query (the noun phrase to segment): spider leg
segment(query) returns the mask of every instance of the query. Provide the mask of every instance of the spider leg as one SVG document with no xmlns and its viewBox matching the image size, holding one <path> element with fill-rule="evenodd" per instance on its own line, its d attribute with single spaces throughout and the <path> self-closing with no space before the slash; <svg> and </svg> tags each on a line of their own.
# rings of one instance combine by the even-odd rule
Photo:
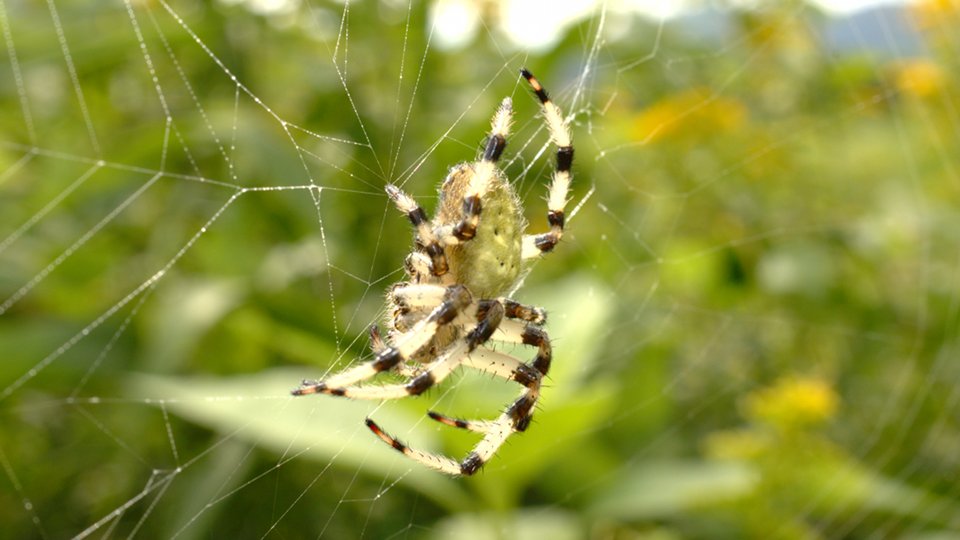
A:
<svg viewBox="0 0 960 540">
<path fill-rule="evenodd" d="M 481 159 L 474 164 L 472 176 L 463 197 L 463 205 L 461 221 L 451 228 L 442 228 L 438 233 L 445 243 L 454 244 L 465 242 L 470 240 L 475 236 L 482 209 L 481 197 L 487 192 L 490 182 L 496 175 L 496 164 L 499 160 L 505 147 L 512 117 L 512 100 L 508 97 L 503 99 L 491 121 L 491 132 L 486 142 L 485 148 Z"/>
<path fill-rule="evenodd" d="M 409 331 L 418 321 L 429 315 L 429 312 L 442 302 L 447 288 L 439 285 L 402 283 L 393 286 L 387 296 L 388 303 L 394 307 L 391 317 L 393 318 L 393 330 L 402 333 Z"/>
<path fill-rule="evenodd" d="M 424 211 L 412 197 L 392 184 L 386 184 L 385 190 L 398 209 L 406 215 L 416 229 L 417 242 L 421 245 L 431 261 L 431 274 L 438 276 L 446 274 L 449 268 L 444 250 L 434 234 L 431 222 Z"/>
<path fill-rule="evenodd" d="M 531 379 L 526 391 L 505 411 L 495 421 L 469 421 L 452 418 L 430 411 L 430 417 L 445 424 L 484 433 L 484 437 L 462 461 L 458 462 L 448 457 L 413 449 L 384 431 L 371 418 L 366 420 L 367 426 L 380 438 L 395 449 L 426 466 L 448 474 L 469 476 L 477 472 L 500 448 L 512 433 L 526 430 L 532 417 L 531 412 L 539 397 L 542 374 L 530 369 L 539 374 Z M 525 365 L 516 360 L 518 366 Z"/>
<path fill-rule="evenodd" d="M 474 448 L 461 463 L 461 470 L 463 475 L 472 475 L 496 454 L 499 449 L 514 432 L 521 432 L 526 430 L 532 417 L 531 412 L 539 397 L 540 385 L 538 381 L 535 388 L 530 388 L 525 392 L 488 428 L 484 437 Z"/>
<path fill-rule="evenodd" d="M 432 311 L 430 315 L 416 323 L 400 342 L 393 346 L 382 349 L 373 360 L 345 370 L 323 381 L 304 381 L 299 388 L 292 391 L 293 396 L 317 393 L 323 393 L 335 395 L 347 395 L 345 387 L 372 377 L 378 373 L 388 370 L 409 359 L 423 347 L 429 343 L 440 327 L 447 325 L 458 317 L 472 302 L 469 291 L 463 285 L 454 285 L 446 289 L 443 302 Z"/>
<path fill-rule="evenodd" d="M 485 433 L 489 431 L 498 424 L 494 421 L 486 420 L 467 420 L 453 417 L 432 411 L 428 411 L 428 416 L 432 419 L 446 425 L 480 433 Z"/>
<path fill-rule="evenodd" d="M 412 395 L 419 395 L 434 385 L 442 381 L 448 376 L 461 364 L 467 353 L 468 346 L 464 341 L 459 341 L 447 349 L 435 360 L 409 381 L 405 383 L 385 385 L 357 385 L 323 388 L 320 392 L 356 399 L 382 400 L 403 398 Z"/>
<path fill-rule="evenodd" d="M 379 326 L 376 324 L 372 324 L 369 330 L 369 345 L 372 351 L 375 355 L 379 354 L 388 348 L 381 336 Z M 418 374 L 418 370 L 408 364 L 400 363 L 394 368 L 400 375 L 407 377 L 411 377 Z"/>
<path fill-rule="evenodd" d="M 497 341 L 527 345 L 537 347 L 538 352 L 530 364 L 543 375 L 547 375 L 552 361 L 552 347 L 547 332 L 541 327 L 532 323 L 523 324 L 516 320 L 508 320 L 499 326 L 493 338 Z"/>
<path fill-rule="evenodd" d="M 508 409 L 490 425 L 485 427 L 485 436 L 474 448 L 461 463 L 461 474 L 470 475 L 474 473 L 496 453 L 512 433 L 526 431 L 532 418 L 532 411 L 539 398 L 542 378 L 547 374 L 552 358 L 552 351 L 548 336 L 544 330 L 529 323 L 518 336 L 508 334 L 507 337 L 519 337 L 521 343 L 538 347 L 538 353 L 530 365 L 533 369 L 522 372 L 518 369 L 511 372 L 513 379 L 527 387 Z M 494 364 L 490 366 L 502 372 L 510 369 L 512 364 Z"/>
<path fill-rule="evenodd" d="M 419 395 L 434 385 L 442 381 L 452 373 L 476 347 L 490 339 L 503 317 L 503 307 L 498 302 L 481 302 L 477 306 L 478 325 L 465 336 L 443 351 L 437 359 L 428 365 L 407 383 L 378 386 L 374 385 L 358 386 L 352 385 L 399 364 L 399 360 L 389 367 L 381 369 L 376 363 L 390 351 L 400 349 L 388 348 L 373 360 L 341 375 L 351 375 L 350 371 L 357 371 L 364 375 L 358 378 L 347 378 L 339 375 L 325 381 L 306 384 L 294 391 L 295 395 L 306 393 L 326 393 L 350 398 L 379 400 L 400 398 L 411 395 Z M 448 323 L 456 318 L 465 306 L 449 315 L 436 315 L 442 311 L 442 304 L 426 319 L 420 322 L 449 317 Z M 463 286 L 454 286 L 449 289 L 460 289 L 467 291 Z M 400 344 L 401 348 L 407 343 L 408 339 Z M 411 356 L 399 355 L 404 360 Z M 436 331 L 436 327 L 431 331 L 431 337 Z M 419 348 L 410 353 L 415 353 Z"/>
<path fill-rule="evenodd" d="M 390 337 L 402 336 L 405 332 L 409 332 L 414 325 L 428 315 L 433 308 L 442 302 L 447 287 L 431 284 L 419 284 L 401 283 L 394 286 L 387 295 L 388 302 L 393 308 L 391 315 L 393 322 Z"/>
<path fill-rule="evenodd" d="M 401 307 L 408 308 L 423 308 L 427 306 L 434 306 L 442 302 L 447 287 L 439 285 L 427 284 L 418 284 L 400 283 L 391 288 L 389 295 L 389 299 L 395 304 Z"/>
<path fill-rule="evenodd" d="M 405 385 L 397 385 L 410 395 L 410 389 L 415 387 L 419 393 L 448 375 L 456 367 L 464 363 L 472 362 L 473 353 L 486 357 L 488 353 L 497 357 L 507 356 L 479 347 L 490 338 L 501 322 L 504 315 L 504 306 L 497 300 L 485 300 L 478 303 L 477 317 L 479 321 L 476 327 L 461 340 L 447 349 L 439 359 L 431 364 L 426 371 Z M 369 429 L 388 445 L 414 460 L 426 466 L 451 475 L 473 474 L 483 462 L 477 462 L 473 453 L 461 463 L 445 456 L 430 453 L 411 448 L 382 429 L 372 419 L 366 418 L 366 424 Z M 447 418 L 431 412 L 431 418 Z M 389 390 L 394 393 L 396 389 L 388 387 L 375 387 Z M 479 429 L 482 424 L 476 421 L 472 426 Z M 425 383 L 418 383 L 418 379 L 425 379 Z M 539 388 L 539 374 L 537 374 L 537 385 Z M 497 427 L 491 422 L 491 429 Z"/>
<path fill-rule="evenodd" d="M 535 306 L 531 306 L 518 303 L 506 297 L 501 297 L 497 300 L 505 306 L 505 316 L 510 319 L 518 319 L 538 325 L 543 325 L 546 321 L 547 314 L 544 309 Z"/>
<path fill-rule="evenodd" d="M 535 389 L 538 393 L 543 374 L 533 367 L 512 356 L 483 347 L 476 350 L 462 364 L 510 381 L 515 381 L 529 389 Z M 437 421 L 450 426 L 477 432 L 487 433 L 500 425 L 497 421 L 479 420 L 465 420 L 448 416 L 432 411 L 428 411 L 428 416 Z"/>
<path fill-rule="evenodd" d="M 384 431 L 370 418 L 366 419 L 366 426 L 386 443 L 410 458 L 426 466 L 448 474 L 469 476 L 477 472 L 497 451 L 514 431 L 525 431 L 529 424 L 531 411 L 539 394 L 539 382 L 535 389 L 531 388 L 517 399 L 496 421 L 466 423 L 477 431 L 483 431 L 486 435 L 460 463 L 448 457 L 413 449 Z M 466 422 L 453 419 L 448 419 L 455 425 L 459 422 Z"/>
<path fill-rule="evenodd" d="M 549 97 L 546 91 L 529 70 L 523 69 L 520 74 L 528 81 L 541 103 L 543 113 L 551 139 L 556 147 L 556 164 L 548 196 L 548 222 L 551 228 L 549 232 L 537 235 L 525 235 L 523 239 L 522 257 L 525 259 L 534 258 L 552 250 L 562 237 L 564 230 L 564 209 L 566 205 L 572 176 L 571 172 L 574 155 L 571 134 L 560 109 Z"/>
<path fill-rule="evenodd" d="M 497 341 L 535 346 L 539 349 L 531 364 L 526 364 L 512 356 L 497 352 L 484 347 L 477 350 L 462 364 L 508 380 L 515 381 L 528 388 L 532 389 L 535 384 L 538 394 L 540 381 L 548 373 L 552 360 L 552 348 L 547 333 L 541 328 L 532 324 L 521 324 L 519 320 L 506 320 L 501 323 L 492 338 Z M 450 426 L 486 433 L 498 425 L 497 421 L 473 420 L 464 420 L 429 411 L 428 415 L 433 419 Z"/>
<path fill-rule="evenodd" d="M 404 270 L 414 283 L 420 283 L 431 278 L 433 265 L 430 257 L 424 253 L 418 252 L 412 252 L 404 260 Z"/>
<path fill-rule="evenodd" d="M 409 458 L 422 464 L 428 467 L 450 475 L 458 475 L 462 474 L 462 469 L 461 464 L 452 459 L 445 456 L 430 453 L 411 448 L 404 443 L 385 432 L 372 419 L 368 418 L 365 421 L 368 428 L 389 446 L 402 453 Z"/>
<path fill-rule="evenodd" d="M 461 365 L 476 368 L 502 378 L 520 383 L 527 389 L 495 420 L 465 420 L 451 417 L 432 411 L 427 412 L 430 418 L 447 425 L 485 434 L 483 438 L 463 460 L 458 462 L 448 457 L 413 449 L 384 431 L 371 419 L 367 419 L 367 426 L 386 443 L 421 464 L 448 474 L 469 476 L 477 472 L 499 449 L 514 432 L 526 431 L 532 418 L 532 412 L 538 400 L 543 377 L 547 374 L 552 358 L 552 350 L 547 333 L 534 323 L 514 324 L 524 319 L 505 320 L 497 325 L 497 336 L 499 340 L 537 346 L 538 352 L 534 359 L 528 364 L 508 355 L 482 347 L 478 348 L 461 361 Z M 500 300 L 480 301 L 481 311 L 485 302 L 491 306 L 503 306 Z"/>
</svg>

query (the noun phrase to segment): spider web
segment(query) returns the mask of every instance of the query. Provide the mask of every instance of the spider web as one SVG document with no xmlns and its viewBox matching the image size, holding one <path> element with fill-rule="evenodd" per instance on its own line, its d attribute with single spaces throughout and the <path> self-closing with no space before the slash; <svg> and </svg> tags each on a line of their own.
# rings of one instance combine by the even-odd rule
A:
<svg viewBox="0 0 960 540">
<path fill-rule="evenodd" d="M 958 173 L 958 3 L 932 1 L 831 16 L 805 3 L 720 5 L 652 14 L 641 3 L 569 4 L 532 15 L 526 2 L 444 3 L 130 0 L 113 2 L 0 0 L 0 352 L 0 522 L 12 537 L 498 537 L 609 537 L 642 533 L 697 537 L 953 538 L 960 534 L 960 374 L 957 367 Z M 525 205 L 532 231 L 546 231 L 544 196 L 554 157 L 534 99 L 516 73 L 524 65 L 535 72 L 570 119 L 578 154 L 566 236 L 555 253 L 535 264 L 513 296 L 548 309 L 555 354 L 549 385 L 530 431 L 513 437 L 476 478 L 454 480 L 423 469 L 380 443 L 362 424 L 367 415 L 411 445 L 462 457 L 476 439 L 427 420 L 428 408 L 468 418 L 490 418 L 514 398 L 517 386 L 465 371 L 420 398 L 380 404 L 288 396 L 301 378 L 319 378 L 369 356 L 365 330 L 383 315 L 383 291 L 400 279 L 412 232 L 382 190 L 396 182 L 430 209 L 448 167 L 477 156 L 490 116 L 503 96 L 513 96 L 517 115 L 503 165 Z"/>
</svg>

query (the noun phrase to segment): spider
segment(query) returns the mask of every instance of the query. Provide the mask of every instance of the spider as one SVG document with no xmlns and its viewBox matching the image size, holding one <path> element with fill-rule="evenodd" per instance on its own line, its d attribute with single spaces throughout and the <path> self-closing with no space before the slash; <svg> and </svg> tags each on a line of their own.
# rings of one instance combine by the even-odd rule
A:
<svg viewBox="0 0 960 540">
<path fill-rule="evenodd" d="M 389 330 L 384 340 L 377 325 L 370 327 L 369 339 L 375 358 L 318 381 L 305 380 L 291 393 L 296 396 L 319 393 L 358 399 L 385 400 L 420 394 L 446 378 L 459 366 L 474 368 L 523 385 L 522 394 L 495 420 L 464 420 L 429 411 L 428 416 L 439 423 L 483 434 L 483 438 L 462 461 L 409 447 L 380 428 L 370 417 L 365 420 L 370 430 L 390 446 L 423 465 L 450 475 L 473 475 L 495 454 L 512 433 L 527 430 L 540 393 L 541 381 L 548 372 L 552 356 L 551 342 L 543 327 L 547 316 L 542 308 L 522 304 L 503 296 L 519 279 L 524 263 L 551 251 L 561 239 L 574 153 L 570 133 L 560 110 L 534 76 L 526 69 L 520 70 L 539 100 L 547 128 L 556 150 L 556 164 L 547 200 L 549 232 L 534 235 L 525 234 L 526 224 L 518 196 L 497 163 L 504 150 L 512 118 L 512 100 L 504 97 L 491 121 L 492 129 L 479 160 L 454 166 L 440 187 L 438 209 L 432 221 L 412 197 L 393 185 L 386 185 L 386 194 L 415 227 L 415 249 L 405 259 L 406 280 L 396 284 L 388 291 Z M 486 346 L 489 340 L 537 347 L 536 356 L 527 363 Z M 408 379 L 405 383 L 380 385 L 361 384 L 388 369 Z"/>
</svg>

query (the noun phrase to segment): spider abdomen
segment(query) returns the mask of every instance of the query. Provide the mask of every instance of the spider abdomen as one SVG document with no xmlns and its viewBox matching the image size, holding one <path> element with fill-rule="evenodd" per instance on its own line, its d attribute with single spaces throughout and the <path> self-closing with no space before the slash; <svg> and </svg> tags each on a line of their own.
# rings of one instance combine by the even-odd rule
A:
<svg viewBox="0 0 960 540">
<path fill-rule="evenodd" d="M 446 250 L 450 273 L 456 282 L 467 286 L 475 298 L 493 298 L 511 288 L 519 277 L 522 267 L 522 238 L 526 225 L 517 196 L 504 176 L 498 170 L 481 200 L 481 215 L 474 239 L 463 244 L 448 246 Z M 453 169 L 443 183 L 440 193 L 440 201 L 435 224 L 439 226 L 455 224 L 461 219 L 464 193 L 474 173 L 472 164 L 461 164 Z"/>
</svg>

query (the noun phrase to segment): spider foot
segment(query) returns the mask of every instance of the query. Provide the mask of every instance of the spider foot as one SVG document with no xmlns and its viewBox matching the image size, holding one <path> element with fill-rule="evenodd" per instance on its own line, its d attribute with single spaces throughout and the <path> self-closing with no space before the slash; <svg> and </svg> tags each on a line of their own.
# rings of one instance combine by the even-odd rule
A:
<svg viewBox="0 0 960 540">
<path fill-rule="evenodd" d="M 434 411 L 428 411 L 428 416 L 432 419 L 446 425 L 475 432 L 487 433 L 494 424 L 494 422 L 482 420 L 466 420 L 452 417 L 438 413 Z"/>
<path fill-rule="evenodd" d="M 473 475 L 475 473 L 481 468 L 484 463 L 478 454 L 471 452 L 463 461 L 460 465 L 461 474 L 467 476 Z"/>
<path fill-rule="evenodd" d="M 301 386 L 291 391 L 291 395 L 298 396 L 307 395 L 320 393 L 339 396 L 345 395 L 345 389 L 341 388 L 330 388 L 322 381 L 316 381 L 304 380 L 301 384 Z"/>
<path fill-rule="evenodd" d="M 381 429 L 370 417 L 365 419 L 365 423 L 369 429 L 383 441 L 395 449 L 403 453 L 407 453 L 408 447 L 403 443 L 397 439 L 394 438 Z"/>
<path fill-rule="evenodd" d="M 450 458 L 413 449 L 384 431 L 370 417 L 364 421 L 368 428 L 384 442 L 396 450 L 408 457 L 430 468 L 455 476 L 467 476 L 472 475 L 478 471 L 484 463 L 483 459 L 475 452 L 471 452 L 461 463 Z"/>
<path fill-rule="evenodd" d="M 295 396 L 305 395 L 317 393 L 321 393 L 326 389 L 326 385 L 323 382 L 304 379 L 299 387 L 292 390 L 291 394 Z"/>
<path fill-rule="evenodd" d="M 503 413 L 510 418 L 512 422 L 514 431 L 523 432 L 528 428 L 532 418 L 532 410 L 536 402 L 536 396 L 530 393 L 525 393 L 519 398 Z"/>
</svg>

